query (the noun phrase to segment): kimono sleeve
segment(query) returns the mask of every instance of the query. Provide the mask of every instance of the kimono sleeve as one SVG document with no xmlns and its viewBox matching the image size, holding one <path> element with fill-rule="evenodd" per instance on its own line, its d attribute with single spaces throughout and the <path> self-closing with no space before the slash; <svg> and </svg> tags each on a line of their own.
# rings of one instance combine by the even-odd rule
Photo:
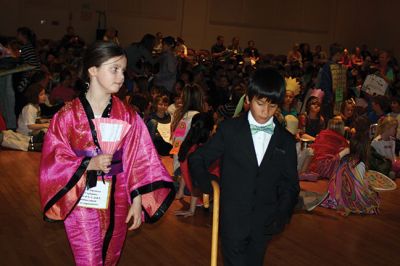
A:
<svg viewBox="0 0 400 266">
<path fill-rule="evenodd" d="M 41 207 L 44 213 L 44 219 L 48 221 L 64 220 L 72 210 L 82 195 L 84 191 L 86 183 L 86 170 L 91 157 L 79 157 L 75 155 L 69 143 L 68 128 L 71 128 L 72 123 L 64 116 L 57 113 L 53 118 L 45 137 L 42 152 L 40 167 L 39 189 L 40 191 Z"/>
<path fill-rule="evenodd" d="M 145 222 L 152 223 L 157 221 L 166 211 L 174 199 L 175 195 L 175 191 L 172 179 L 162 163 L 153 144 L 147 129 L 141 118 L 137 115 L 133 114 L 131 131 L 127 134 L 124 146 L 124 153 L 123 157 L 124 165 L 124 170 L 127 174 L 128 186 L 128 191 L 131 200 L 140 194 L 142 197 L 142 204 L 145 220 Z"/>
</svg>

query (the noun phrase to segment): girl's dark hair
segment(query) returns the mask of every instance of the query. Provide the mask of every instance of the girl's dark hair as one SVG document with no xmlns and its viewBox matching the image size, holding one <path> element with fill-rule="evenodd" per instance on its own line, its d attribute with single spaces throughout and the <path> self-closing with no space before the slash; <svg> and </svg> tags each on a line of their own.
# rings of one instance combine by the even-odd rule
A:
<svg viewBox="0 0 400 266">
<path fill-rule="evenodd" d="M 359 162 L 364 162 L 366 165 L 368 162 L 368 156 L 369 152 L 370 142 L 368 137 L 362 134 L 355 134 L 350 140 L 350 154 L 351 158 Z"/>
<path fill-rule="evenodd" d="M 82 79 L 87 82 L 89 81 L 88 69 L 92 67 L 99 67 L 105 62 L 113 57 L 126 56 L 124 49 L 113 42 L 98 41 L 89 46 L 83 58 L 83 64 Z"/>
<path fill-rule="evenodd" d="M 214 122 L 213 118 L 210 113 L 197 113 L 192 119 L 191 127 L 186 137 L 181 145 L 178 155 L 178 159 L 181 163 L 187 158 L 188 153 L 192 146 L 201 144 L 207 141 L 212 131 L 214 126 Z"/>
<path fill-rule="evenodd" d="M 261 68 L 256 70 L 253 75 L 249 82 L 248 91 L 247 95 L 248 95 L 250 102 L 255 95 L 258 98 L 267 98 L 270 102 L 275 104 L 279 104 L 283 101 L 285 94 L 285 81 L 282 75 L 275 69 L 271 67 L 266 68 Z"/>
<path fill-rule="evenodd" d="M 42 90 L 44 90 L 43 86 L 39 83 L 35 83 L 33 84 L 32 84 L 25 90 L 24 95 L 26 99 L 27 103 L 29 103 L 35 105 L 39 104 L 39 101 L 38 97 Z"/>
<path fill-rule="evenodd" d="M 185 114 L 189 111 L 196 111 L 201 112 L 203 111 L 204 101 L 204 96 L 202 88 L 199 85 L 195 84 L 189 84 L 184 87 L 184 88 L 182 92 L 182 106 L 178 109 L 175 112 L 173 121 L 171 125 L 171 132 L 174 132 L 178 124 Z"/>
<path fill-rule="evenodd" d="M 42 70 L 37 70 L 39 71 L 35 71 L 32 75 L 30 79 L 30 84 L 33 84 L 38 83 L 46 79 L 49 74 Z"/>
<path fill-rule="evenodd" d="M 36 35 L 30 28 L 26 27 L 21 27 L 17 29 L 17 33 L 21 34 L 23 36 L 31 43 L 33 47 L 36 47 Z"/>
</svg>

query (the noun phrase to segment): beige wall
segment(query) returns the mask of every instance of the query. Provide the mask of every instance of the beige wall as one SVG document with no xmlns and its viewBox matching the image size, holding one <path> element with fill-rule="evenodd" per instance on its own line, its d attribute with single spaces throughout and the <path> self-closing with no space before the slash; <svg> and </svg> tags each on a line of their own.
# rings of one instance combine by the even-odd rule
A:
<svg viewBox="0 0 400 266">
<path fill-rule="evenodd" d="M 400 51 L 400 29 L 396 27 L 400 2 L 394 0 L 374 1 L 351 0 L 345 1 L 333 0 L 187 0 L 44 0 L 0 0 L 0 35 L 14 35 L 18 26 L 26 25 L 32 28 L 40 38 L 60 39 L 70 23 L 87 42 L 94 41 L 98 20 L 97 10 L 106 11 L 108 26 L 113 26 L 119 30 L 119 36 L 123 46 L 138 40 L 146 33 L 161 31 L 164 35 L 182 36 L 189 47 L 209 49 L 215 41 L 216 36 L 220 34 L 225 36 L 225 43 L 227 46 L 234 35 L 240 37 L 242 46 L 246 46 L 247 40 L 254 39 L 260 50 L 265 53 L 286 53 L 294 42 L 308 42 L 313 46 L 321 43 L 326 50 L 330 42 L 337 41 L 351 48 L 362 43 L 367 43 L 371 49 L 377 47 L 392 50 L 398 55 Z"/>
</svg>

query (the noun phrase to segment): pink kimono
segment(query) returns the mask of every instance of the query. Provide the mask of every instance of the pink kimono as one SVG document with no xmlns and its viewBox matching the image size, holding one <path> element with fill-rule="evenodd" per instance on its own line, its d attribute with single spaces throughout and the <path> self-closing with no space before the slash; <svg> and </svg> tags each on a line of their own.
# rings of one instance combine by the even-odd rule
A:
<svg viewBox="0 0 400 266">
<path fill-rule="evenodd" d="M 94 127 L 90 119 L 94 118 L 91 108 L 85 97 L 78 98 L 66 104 L 64 108 L 57 113 L 52 120 L 44 142 L 40 170 L 40 197 L 45 220 L 50 221 L 64 221 L 67 234 L 77 265 L 115 265 L 118 261 L 127 231 L 127 225 L 125 221 L 130 205 L 134 197 L 141 194 L 143 207 L 142 220 L 151 223 L 157 221 L 165 212 L 174 199 L 175 195 L 172 179 L 160 161 L 145 125 L 139 115 L 125 105 L 117 98 L 113 96 L 102 116 L 127 121 L 132 127 L 125 137 L 119 151 L 114 154 L 110 173 L 104 176 L 105 181 L 111 182 L 108 207 L 104 209 L 97 209 L 81 207 L 77 205 L 87 186 L 92 187 L 98 182 L 103 182 L 98 172 L 86 170 L 91 157 L 97 155 L 100 151 Z"/>
</svg>

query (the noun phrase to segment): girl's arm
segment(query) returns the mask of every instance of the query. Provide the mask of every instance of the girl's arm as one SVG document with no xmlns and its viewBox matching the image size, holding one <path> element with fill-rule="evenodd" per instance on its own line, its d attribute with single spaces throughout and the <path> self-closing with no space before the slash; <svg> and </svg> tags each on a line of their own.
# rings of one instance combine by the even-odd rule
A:
<svg viewBox="0 0 400 266">
<path fill-rule="evenodd" d="M 49 127 L 49 123 L 42 123 L 40 124 L 33 124 L 27 125 L 28 129 L 35 131 L 36 130 L 47 129 Z"/>
</svg>

